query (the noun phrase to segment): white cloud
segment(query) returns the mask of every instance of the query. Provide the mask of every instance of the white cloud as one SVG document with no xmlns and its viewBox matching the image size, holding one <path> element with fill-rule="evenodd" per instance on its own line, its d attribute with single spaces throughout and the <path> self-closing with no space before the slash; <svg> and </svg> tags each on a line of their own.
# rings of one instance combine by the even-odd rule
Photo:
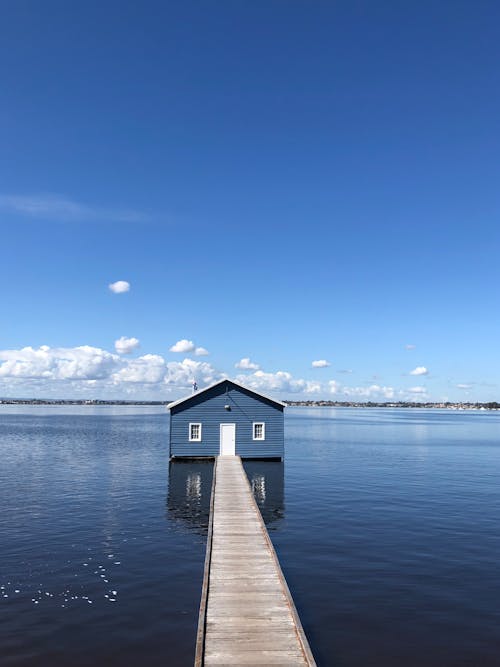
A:
<svg viewBox="0 0 500 667">
<path fill-rule="evenodd" d="M 235 379 L 242 384 L 257 391 L 276 393 L 296 393 L 301 392 L 310 394 L 315 393 L 321 390 L 321 383 L 300 379 L 295 379 L 289 372 L 283 371 L 278 371 L 274 373 L 268 373 L 261 370 L 258 370 L 253 373 L 248 375 L 238 375 Z"/>
<path fill-rule="evenodd" d="M 148 219 L 143 213 L 133 210 L 106 208 L 91 206 L 75 201 L 63 196 L 57 195 L 12 195 L 2 194 L 0 198 L 0 208 L 18 214 L 40 219 L 70 222 L 103 220 L 111 222 L 140 222 Z"/>
<path fill-rule="evenodd" d="M 313 368 L 322 368 L 329 367 L 331 364 L 327 360 L 323 359 L 322 360 L 318 360 L 312 361 L 312 364 L 311 364 Z"/>
<path fill-rule="evenodd" d="M 186 339 L 181 339 L 169 348 L 171 352 L 180 353 L 189 353 L 195 351 L 195 345 L 193 342 Z"/>
<path fill-rule="evenodd" d="M 472 384 L 460 383 L 455 386 L 459 389 L 466 390 L 467 390 L 472 388 Z"/>
<path fill-rule="evenodd" d="M 130 354 L 134 350 L 139 347 L 140 342 L 137 338 L 133 337 L 129 338 L 123 336 L 115 341 L 115 350 L 120 354 Z"/>
<path fill-rule="evenodd" d="M 166 393 L 176 389 L 183 393 L 190 388 L 194 378 L 201 388 L 221 378 L 222 374 L 208 363 L 187 358 L 180 362 L 167 362 L 161 355 L 147 354 L 135 359 L 129 359 L 102 349 L 89 346 L 82 346 L 71 348 L 51 348 L 47 346 L 36 348 L 28 347 L 17 350 L 0 350 L 0 381 L 12 391 L 19 387 L 35 392 L 38 396 L 61 395 L 61 382 L 66 383 L 65 396 L 70 390 L 73 397 L 92 388 L 106 396 L 130 393 L 128 387 L 144 385 L 158 391 L 162 390 Z"/>
<path fill-rule="evenodd" d="M 428 374 L 428 370 L 427 368 L 423 366 L 418 366 L 420 367 L 417 367 L 411 371 L 410 370 L 410 375 L 417 376 L 421 376 L 426 375 Z"/>
<path fill-rule="evenodd" d="M 395 391 L 393 387 L 387 386 L 382 386 L 375 384 L 365 387 L 343 387 L 342 392 L 345 396 L 351 397 L 372 398 L 378 398 L 393 399 L 395 395 Z"/>
<path fill-rule="evenodd" d="M 334 380 L 332 380 L 328 382 L 328 387 L 329 393 L 334 394 L 340 393 L 339 392 L 341 388 L 341 384 Z"/>
<path fill-rule="evenodd" d="M 118 372 L 113 375 L 113 382 L 118 383 L 123 382 L 167 385 L 172 388 L 190 390 L 194 378 L 201 388 L 210 384 L 221 378 L 222 374 L 214 369 L 211 364 L 187 358 L 180 362 L 168 362 L 160 355 L 148 354 L 132 360 Z"/>
<path fill-rule="evenodd" d="M 237 368 L 243 370 L 259 370 L 260 366 L 257 364 L 253 362 L 247 357 L 248 358 L 243 358 L 238 362 L 235 364 L 235 368 Z"/>
<path fill-rule="evenodd" d="M 34 378 L 56 380 L 88 380 L 106 378 L 120 363 L 120 357 L 101 349 L 89 346 L 81 346 L 73 348 L 51 348 L 47 346 L 42 346 L 37 349 L 26 347 L 19 350 L 4 350 L 0 352 L 0 377 L 21 378 Z"/>
<path fill-rule="evenodd" d="M 117 294 L 122 293 L 128 292 L 130 289 L 130 283 L 126 281 L 120 280 L 113 283 L 109 284 L 109 288 L 112 292 Z"/>
<path fill-rule="evenodd" d="M 393 387 L 385 386 L 381 386 L 383 387 L 374 387 L 374 390 L 383 396 L 384 398 L 389 399 L 393 399 L 395 396 L 395 391 Z"/>
<path fill-rule="evenodd" d="M 416 349 L 416 345 L 412 344 L 406 344 L 405 347 L 406 350 L 412 350 Z"/>
<path fill-rule="evenodd" d="M 130 397 L 158 399 L 183 396 L 190 393 L 193 380 L 202 388 L 224 377 L 223 373 L 206 361 L 199 358 L 184 357 L 182 361 L 167 361 L 163 356 L 156 354 L 145 354 L 137 358 L 123 356 L 139 346 L 138 339 L 122 337 L 115 342 L 117 353 L 86 345 L 69 348 L 52 348 L 46 345 L 10 350 L 0 350 L 0 380 L 1 394 L 7 396 L 72 397 L 117 398 Z M 253 362 L 245 357 L 240 372 L 234 379 L 249 388 L 274 395 L 278 398 L 285 398 L 290 395 L 319 398 L 333 396 L 341 400 L 393 400 L 396 396 L 408 400 L 419 400 L 427 396 L 427 389 L 422 386 L 396 390 L 392 387 L 375 383 L 365 386 L 348 387 L 335 380 L 315 381 L 295 377 L 288 371 L 267 372 L 249 367 Z M 467 390 L 471 385 L 463 383 L 456 385 L 458 389 Z M 189 347 L 190 341 L 177 341 Z"/>
<path fill-rule="evenodd" d="M 203 347 L 199 346 L 195 346 L 194 342 L 190 340 L 185 339 L 181 339 L 169 348 L 171 352 L 187 354 L 188 353 L 192 353 L 197 356 L 207 356 L 209 353 L 207 349 Z"/>
<path fill-rule="evenodd" d="M 164 380 L 165 384 L 178 387 L 191 388 L 193 379 L 195 379 L 200 387 L 206 386 L 215 382 L 225 376 L 216 370 L 212 365 L 207 362 L 196 361 L 187 357 L 181 362 L 171 362 L 167 363 L 167 371 Z"/>
<path fill-rule="evenodd" d="M 164 381 L 166 370 L 166 362 L 160 355 L 146 354 L 136 359 L 128 360 L 125 366 L 111 376 L 111 380 L 116 384 L 124 382 L 152 384 Z"/>
<path fill-rule="evenodd" d="M 304 391 L 305 394 L 319 394 L 322 392 L 323 388 L 322 384 L 320 382 L 310 381 L 306 381 L 306 385 Z"/>
<path fill-rule="evenodd" d="M 330 394 L 351 398 L 366 399 L 393 399 L 396 394 L 394 387 L 374 385 L 366 387 L 346 387 L 335 380 L 331 380 L 326 383 L 295 378 L 289 372 L 281 371 L 274 373 L 269 373 L 259 370 L 249 375 L 239 375 L 235 379 L 239 382 L 257 391 L 268 392 L 282 395 L 290 393 L 314 394 L 318 396 Z"/>
</svg>

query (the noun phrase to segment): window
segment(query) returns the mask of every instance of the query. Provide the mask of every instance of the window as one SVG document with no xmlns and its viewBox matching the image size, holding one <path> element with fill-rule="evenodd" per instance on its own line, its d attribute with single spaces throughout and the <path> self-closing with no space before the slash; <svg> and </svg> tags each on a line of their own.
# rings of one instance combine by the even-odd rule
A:
<svg viewBox="0 0 500 667">
<path fill-rule="evenodd" d="M 253 425 L 253 440 L 265 440 L 265 423 L 261 422 L 254 422 Z"/>
<path fill-rule="evenodd" d="M 201 423 L 190 423 L 189 426 L 189 441 L 201 441 L 202 426 Z"/>
</svg>

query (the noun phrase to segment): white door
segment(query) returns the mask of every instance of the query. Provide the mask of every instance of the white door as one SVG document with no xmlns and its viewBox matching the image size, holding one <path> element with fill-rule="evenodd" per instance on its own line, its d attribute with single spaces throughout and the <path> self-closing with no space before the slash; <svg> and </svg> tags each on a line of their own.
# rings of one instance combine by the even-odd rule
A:
<svg viewBox="0 0 500 667">
<path fill-rule="evenodd" d="M 225 423 L 227 424 L 220 424 L 220 455 L 235 455 L 235 446 L 236 424 Z"/>
</svg>

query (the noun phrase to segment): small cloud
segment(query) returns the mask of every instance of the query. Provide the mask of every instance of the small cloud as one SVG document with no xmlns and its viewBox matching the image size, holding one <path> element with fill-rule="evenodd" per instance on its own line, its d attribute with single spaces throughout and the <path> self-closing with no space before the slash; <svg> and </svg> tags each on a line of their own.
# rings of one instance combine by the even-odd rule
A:
<svg viewBox="0 0 500 667">
<path fill-rule="evenodd" d="M 329 367 L 331 364 L 327 360 L 323 359 L 319 360 L 312 361 L 312 364 L 311 364 L 313 368 L 322 368 Z"/>
<path fill-rule="evenodd" d="M 64 222 L 82 222 L 100 220 L 112 222 L 127 222 L 131 223 L 145 221 L 146 217 L 143 213 L 133 210 L 97 207 L 73 200 L 61 195 L 18 195 L 0 194 L 0 209 L 6 210 L 16 214 L 45 220 L 49 219 Z"/>
<path fill-rule="evenodd" d="M 416 345 L 412 344 L 406 344 L 405 347 L 406 350 L 412 350 L 416 349 Z"/>
<path fill-rule="evenodd" d="M 113 283 L 109 284 L 109 288 L 112 292 L 117 294 L 122 293 L 128 292 L 130 289 L 130 283 L 126 281 L 120 280 Z"/>
<path fill-rule="evenodd" d="M 207 356 L 209 353 L 207 349 L 200 346 L 196 346 L 194 342 L 190 340 L 185 339 L 181 339 L 169 348 L 171 352 L 187 354 L 193 354 L 197 356 Z"/>
<path fill-rule="evenodd" d="M 409 388 L 407 391 L 413 394 L 417 394 L 421 395 L 426 394 L 426 388 L 422 386 L 414 386 L 416 387 Z"/>
<path fill-rule="evenodd" d="M 460 383 L 455 386 L 459 389 L 466 390 L 467 390 L 472 388 L 472 384 Z"/>
<path fill-rule="evenodd" d="M 185 339 L 181 339 L 169 348 L 171 352 L 180 353 L 189 353 L 195 351 L 195 345 L 192 341 Z"/>
<path fill-rule="evenodd" d="M 420 376 L 427 375 L 428 373 L 428 369 L 423 366 L 419 366 L 421 367 L 417 367 L 411 371 L 410 370 L 410 375 L 416 376 Z"/>
<path fill-rule="evenodd" d="M 244 370 L 259 370 L 260 366 L 257 364 L 251 361 L 250 358 L 242 358 L 240 361 L 235 364 L 235 368 L 241 369 Z"/>
<path fill-rule="evenodd" d="M 134 350 L 139 347 L 139 340 L 134 337 L 128 338 L 124 336 L 115 341 L 115 350 L 120 354 L 130 354 Z"/>
<path fill-rule="evenodd" d="M 352 374 L 353 372 L 353 370 L 351 369 L 339 369 L 337 372 L 341 374 Z"/>
</svg>

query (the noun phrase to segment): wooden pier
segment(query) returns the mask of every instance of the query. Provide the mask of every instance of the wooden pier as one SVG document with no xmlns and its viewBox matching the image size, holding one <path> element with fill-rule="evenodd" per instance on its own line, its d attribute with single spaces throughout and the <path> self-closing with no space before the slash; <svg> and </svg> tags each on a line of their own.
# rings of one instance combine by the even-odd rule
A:
<svg viewBox="0 0 500 667">
<path fill-rule="evenodd" d="M 288 667 L 303 666 L 314 667 L 315 663 L 277 557 L 253 495 L 240 458 L 236 456 L 218 456 L 215 461 L 207 549 L 197 639 L 195 666 L 280 665 Z"/>
</svg>

